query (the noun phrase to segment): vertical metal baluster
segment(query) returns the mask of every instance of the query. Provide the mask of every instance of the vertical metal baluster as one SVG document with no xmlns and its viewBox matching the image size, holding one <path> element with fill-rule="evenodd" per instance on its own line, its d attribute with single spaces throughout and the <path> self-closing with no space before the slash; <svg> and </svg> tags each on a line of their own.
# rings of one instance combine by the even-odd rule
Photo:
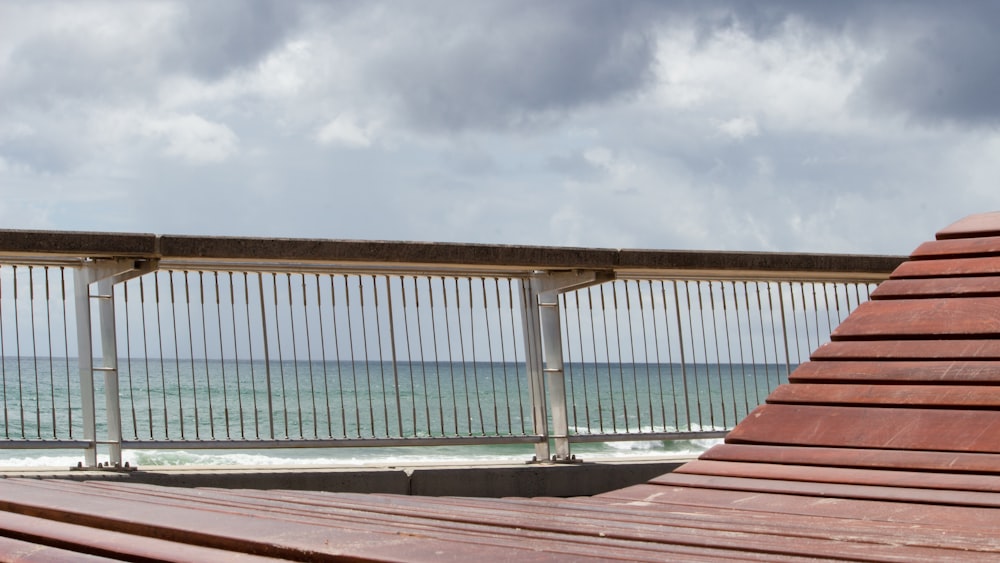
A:
<svg viewBox="0 0 1000 563">
<path fill-rule="evenodd" d="M 765 336 L 766 332 L 764 324 L 764 311 L 763 302 L 761 298 L 761 294 L 760 283 L 755 281 L 754 284 L 754 294 L 756 299 L 758 311 L 758 317 L 762 350 L 762 357 L 765 373 L 765 383 L 767 392 L 765 395 L 769 393 L 771 387 L 770 378 L 770 370 L 768 362 L 767 344 Z"/>
<path fill-rule="evenodd" d="M 73 440 L 74 434 L 72 400 L 73 394 L 71 384 L 71 379 L 69 361 L 70 357 L 68 339 L 68 323 L 66 289 L 66 282 L 65 267 L 60 266 L 60 285 L 63 326 L 63 347 L 66 371 L 66 395 L 68 423 L 68 437 Z M 4 385 L 3 390 L 5 429 L 6 431 L 6 384 L 4 375 L 3 380 Z M 0 328 L 0 365 L 3 365 L 3 347 L 2 328 Z"/>
<path fill-rule="evenodd" d="M 695 335 L 694 326 L 694 307 L 691 303 L 691 283 L 695 288 L 695 299 L 698 309 L 699 323 L 701 327 L 701 344 L 704 351 L 703 356 L 708 362 L 708 345 L 705 335 L 705 321 L 704 314 L 701 308 L 701 282 L 693 280 L 684 281 L 684 294 L 687 299 L 688 323 L 688 329 L 691 334 L 691 364 L 694 369 L 694 399 L 698 414 L 698 430 L 703 429 L 705 418 L 702 408 L 701 399 L 701 375 L 698 365 L 698 352 L 694 342 Z M 705 377 L 710 397 L 712 393 L 712 381 Z M 712 426 L 715 426 L 711 406 L 709 405 L 709 416 Z"/>
<path fill-rule="evenodd" d="M 461 297 L 458 282 L 458 278 L 453 278 L 454 285 L 456 318 L 458 326 L 459 348 L 459 360 L 461 365 L 463 386 L 466 408 L 467 434 L 473 435 L 471 401 L 469 395 L 469 385 L 468 366 L 466 362 L 465 351 L 465 343 L 462 316 Z"/>
<path fill-rule="evenodd" d="M 180 421 L 180 427 L 181 439 L 186 439 L 185 427 L 184 423 L 185 421 L 183 405 L 183 396 L 181 380 L 180 358 L 177 325 L 177 318 L 176 296 L 174 280 L 174 272 L 172 270 L 169 274 L 170 304 L 173 335 L 176 384 Z"/>
<path fill-rule="evenodd" d="M 491 392 L 492 396 L 494 429 L 494 434 L 499 434 L 499 419 L 498 406 L 497 402 L 498 398 L 496 384 L 495 360 L 493 355 L 492 334 L 490 327 L 490 318 L 487 297 L 486 283 L 485 278 L 480 278 L 482 290 L 483 310 L 483 315 L 486 334 L 487 352 L 490 369 Z"/>
<path fill-rule="evenodd" d="M 503 382 L 504 397 L 505 403 L 508 434 L 513 436 L 514 432 L 511 410 L 510 391 L 509 385 L 510 381 L 508 371 L 508 363 L 506 354 L 505 335 L 502 301 L 500 290 L 500 283 L 499 278 L 495 277 L 493 279 L 497 309 L 497 329 L 499 340 Z"/>
<path fill-rule="evenodd" d="M 271 371 L 270 350 L 264 286 L 263 273 L 259 272 L 257 277 L 260 308 L 261 312 L 261 331 L 264 360 L 266 394 L 267 406 L 269 439 L 276 439 L 273 384 Z M 272 285 L 274 289 L 274 296 L 277 300 L 276 276 L 272 274 Z M 279 343 L 279 368 L 281 367 L 280 354 L 280 332 L 276 332 L 275 337 Z M 275 309 L 275 319 L 277 327 L 278 319 L 277 309 Z M 287 409 L 284 414 L 287 418 Z M 282 389 L 284 384 L 282 376 Z M 284 392 L 281 399 L 284 400 Z"/>
<path fill-rule="evenodd" d="M 347 438 L 346 405 L 345 407 L 343 379 L 341 364 L 341 356 L 339 342 L 339 335 L 336 311 L 337 307 L 335 291 L 334 277 L 331 273 L 329 277 L 330 281 L 331 309 L 331 314 L 333 325 L 333 334 L 335 359 L 337 370 L 337 379 L 343 437 Z M 346 279 L 345 281 L 345 294 L 346 292 Z M 349 317 L 349 307 L 347 311 Z M 356 401 L 356 392 L 354 395 Z"/>
<path fill-rule="evenodd" d="M 427 380 L 427 372 L 425 360 L 423 337 L 423 332 L 421 318 L 421 309 L 419 295 L 418 279 L 417 276 L 412 276 L 413 290 L 413 295 L 417 327 L 418 347 L 418 359 L 421 373 L 424 396 L 424 402 L 427 432 L 428 436 L 433 436 L 430 404 L 431 392 Z M 413 377 L 412 358 L 411 356 L 411 378 Z M 416 429 L 416 414 L 414 414 L 414 429 Z"/>
<path fill-rule="evenodd" d="M 740 363 L 740 375 L 742 382 L 744 401 L 744 408 L 743 415 L 750 413 L 749 395 L 749 391 L 747 387 L 746 366 L 745 355 L 742 334 L 742 326 L 740 318 L 740 308 L 736 282 L 731 282 L 732 295 L 738 348 L 738 356 Z"/>
<path fill-rule="evenodd" d="M 778 347 L 777 328 L 777 322 L 775 321 L 774 286 L 774 282 L 767 282 L 767 289 L 769 317 L 771 321 L 772 346 L 774 354 L 775 372 L 775 384 L 770 389 L 772 390 L 782 383 L 781 376 L 779 371 L 780 359 Z M 784 326 L 780 329 L 784 332 Z"/>
<path fill-rule="evenodd" d="M 646 310 L 643 298 L 641 283 L 636 281 L 639 303 L 640 319 L 643 335 L 643 345 L 645 353 L 646 363 L 647 395 L 648 395 L 651 431 L 657 431 L 655 421 L 655 411 L 653 395 L 652 378 L 650 362 L 649 332 L 647 329 Z M 658 392 L 661 414 L 661 425 L 665 431 L 666 419 L 663 404 L 662 371 L 659 357 L 658 337 L 655 320 L 655 300 L 653 296 L 653 290 L 651 281 L 647 280 L 647 290 L 649 294 L 651 323 L 653 330 L 653 351 L 652 358 L 655 362 L 655 367 L 657 376 Z"/>
<path fill-rule="evenodd" d="M 591 345 L 593 349 L 594 360 L 595 394 L 597 405 L 599 431 L 604 432 L 604 412 L 603 403 L 598 365 L 599 357 L 597 347 L 597 335 L 596 324 L 594 320 L 595 314 L 593 295 L 596 288 L 586 288 L 588 300 L 587 306 L 590 319 Z M 593 432 L 592 428 L 588 424 L 588 431 Z"/>
<path fill-rule="evenodd" d="M 219 347 L 219 361 L 222 383 L 223 409 L 226 439 L 229 440 L 232 438 L 230 427 L 230 412 L 228 398 L 228 382 L 226 370 L 226 362 L 225 357 L 221 303 L 222 303 L 219 288 L 219 277 L 218 272 L 213 272 L 214 291 L 216 310 L 216 320 L 218 329 Z M 237 387 L 239 387 L 238 370 L 237 372 Z M 206 335 L 206 347 L 207 345 L 207 333 Z M 208 355 L 206 349 L 206 360 Z"/>
<path fill-rule="evenodd" d="M 45 293 L 46 325 L 46 329 L 48 349 L 48 370 L 50 393 L 50 402 L 52 429 L 52 438 L 58 439 L 58 435 L 56 415 L 55 383 L 54 378 L 54 366 L 52 348 L 51 297 L 49 271 L 49 266 L 43 268 L 44 275 Z M 0 354 L 0 361 L 2 361 L 2 354 Z"/>
<path fill-rule="evenodd" d="M 212 381 L 208 353 L 208 337 L 206 315 L 206 304 L 204 296 L 204 279 L 203 272 L 198 271 L 198 279 L 199 305 L 202 329 L 202 344 L 204 360 L 207 399 L 210 436 L 212 439 L 216 439 L 215 428 L 215 421 L 212 394 Z"/>
<path fill-rule="evenodd" d="M 131 338 L 128 290 L 129 283 L 122 284 L 123 294 L 123 303 L 125 326 L 125 341 L 126 369 L 128 381 L 129 397 L 133 427 L 133 436 L 137 441 L 139 438 L 138 425 L 135 404 L 135 396 L 136 392 L 133 378 L 132 369 Z M 55 419 L 53 414 L 53 424 Z"/>
<path fill-rule="evenodd" d="M 384 356 L 383 355 L 381 327 L 379 316 L 378 291 L 376 283 L 376 279 L 373 274 L 371 277 L 372 285 L 372 299 L 374 310 L 375 329 L 376 339 L 377 361 L 379 369 L 379 379 L 382 392 L 382 401 L 383 418 L 382 422 L 385 436 L 389 438 L 389 419 L 387 387 L 385 379 L 385 373 L 383 363 Z M 366 358 L 368 355 L 368 350 L 366 347 Z"/>
<path fill-rule="evenodd" d="M 722 413 L 722 423 L 723 427 L 728 427 L 726 416 L 726 397 L 723 392 L 724 388 L 724 383 L 722 373 L 722 359 L 717 318 L 716 314 L 714 285 L 712 281 L 707 281 L 710 307 L 710 317 L 712 321 L 712 327 L 713 339 L 715 346 L 715 355 L 719 388 L 720 405 Z M 714 403 L 710 399 L 710 404 Z"/>
<path fill-rule="evenodd" d="M 782 289 L 782 284 L 778 281 L 778 291 L 780 311 L 781 312 L 780 316 L 782 323 L 783 342 L 785 355 L 785 365 L 786 369 L 784 382 L 785 380 L 787 382 L 791 372 L 790 359 L 787 316 L 785 305 L 784 292 Z"/>
<path fill-rule="evenodd" d="M 625 368 L 623 363 L 622 346 L 622 339 L 620 323 L 618 318 L 619 314 L 618 303 L 618 292 L 619 284 L 612 282 L 612 300 L 613 308 L 612 312 L 614 320 L 613 326 L 614 326 L 618 368 L 618 379 L 621 391 L 621 404 L 622 408 L 625 432 L 630 432 L 628 396 L 625 387 Z"/>
<path fill-rule="evenodd" d="M 200 408 L 198 398 L 198 387 L 196 379 L 195 354 L 193 350 L 193 330 L 191 308 L 191 302 L 189 273 L 186 269 L 183 273 L 187 327 L 191 375 L 192 390 L 195 432 L 195 438 L 200 439 L 200 433 L 201 429 L 199 412 Z"/>
<path fill-rule="evenodd" d="M 2 300 L 2 281 L 4 277 L 0 275 L 0 379 L 2 379 L 2 395 L 4 414 L 4 435 L 5 439 L 10 439 L 9 424 L 9 413 L 7 397 L 6 357 L 5 350 L 6 348 L 3 329 Z M 0 274 L 4 267 L 0 265 Z M 16 285 L 16 278 L 11 277 Z M 15 314 L 16 312 L 16 300 L 15 302 Z M 67 355 L 67 366 L 68 364 L 68 353 Z"/>
<path fill-rule="evenodd" d="M 525 364 L 518 355 L 519 348 L 517 338 L 517 323 L 515 318 L 514 296 L 513 281 L 507 277 L 508 317 L 510 321 L 510 329 L 513 353 L 515 389 L 516 388 L 518 407 L 518 414 L 521 424 L 521 434 L 527 434 L 527 417 L 525 415 L 524 398 L 522 384 L 522 373 L 521 366 Z"/>
<path fill-rule="evenodd" d="M 358 284 L 359 298 L 361 310 L 363 346 L 365 373 L 369 406 L 369 419 L 371 426 L 371 431 L 372 437 L 375 437 L 376 428 L 375 427 L 374 412 L 373 395 L 371 383 L 371 374 L 370 357 L 368 347 L 367 329 L 365 303 L 362 278 L 358 275 Z"/>
<path fill-rule="evenodd" d="M 573 407 L 573 423 L 577 433 L 582 432 L 591 433 L 590 402 L 591 395 L 588 384 L 587 364 L 584 351 L 584 339 L 582 331 L 583 324 L 580 292 L 588 289 L 580 289 L 564 295 L 563 304 L 564 309 L 569 310 L 568 295 L 572 295 L 574 304 L 580 367 L 580 377 L 583 390 L 583 411 L 584 420 L 580 422 L 576 408 L 576 396 L 572 377 L 570 377 L 571 391 L 574 397 Z M 572 366 L 572 359 L 567 352 L 566 366 Z M 567 336 L 567 347 L 571 348 Z M 566 322 L 567 332 L 569 323 L 567 318 Z"/>
<path fill-rule="evenodd" d="M 676 387 L 676 374 L 675 374 L 671 341 L 669 310 L 666 292 L 666 285 L 664 281 L 660 280 L 660 289 L 663 301 L 663 314 L 665 333 L 664 337 L 666 345 L 666 357 L 668 364 L 668 370 L 670 381 L 671 396 L 673 405 L 674 431 L 680 431 L 679 409 L 678 407 Z M 678 335 L 680 331 L 680 326 L 678 323 Z"/>
<path fill-rule="evenodd" d="M 309 319 L 309 310 L 305 274 L 300 274 L 302 297 L 302 310 L 304 322 L 307 358 L 307 370 L 309 379 L 313 422 L 313 437 L 318 439 L 319 435 L 318 427 L 319 423 L 318 409 L 316 399 L 315 376 L 313 368 L 312 350 L 311 343 L 311 333 Z"/>
<path fill-rule="evenodd" d="M 144 277 L 139 277 L 138 281 L 139 291 L 139 311 L 142 340 L 141 340 L 146 399 L 146 420 L 149 430 L 148 439 L 153 440 L 153 413 L 151 383 L 150 377 L 149 358 L 147 338 L 146 306 L 144 294 Z M 126 302 L 128 301 L 126 289 Z"/>
<path fill-rule="evenodd" d="M 343 276 L 348 328 L 349 347 L 351 360 L 352 386 L 355 406 L 355 413 L 357 429 L 357 437 L 361 437 L 361 408 L 358 395 L 358 390 L 356 364 L 354 352 L 353 334 L 353 330 L 350 300 L 350 293 L 348 285 L 347 276 Z M 363 324 L 363 311 L 362 309 L 362 326 Z M 360 287 L 360 278 L 359 280 L 359 289 Z M 369 394 L 369 403 L 370 401 L 370 392 Z M 368 412 L 371 413 L 371 408 Z"/>
<path fill-rule="evenodd" d="M 609 401 L 612 432 L 617 433 L 617 413 L 611 362 L 611 355 L 610 338 L 608 330 L 606 299 L 604 285 L 598 286 L 600 294 L 600 317 L 601 317 L 605 343 L 605 355 L 608 377 Z M 601 431 L 604 431 L 603 424 Z"/>
<path fill-rule="evenodd" d="M 435 319 L 434 291 L 432 278 L 427 276 L 428 296 L 431 319 L 432 343 L 434 354 L 434 365 L 438 398 L 440 430 L 442 436 L 445 435 L 445 423 L 444 406 L 443 402 L 444 396 L 441 385 L 441 368 L 438 344 L 437 331 L 437 323 Z M 442 290 L 443 288 L 443 279 L 442 281 Z"/>
<path fill-rule="evenodd" d="M 830 304 L 829 295 L 829 284 L 823 282 L 822 286 L 823 290 L 823 298 L 825 310 L 827 321 L 828 332 L 828 336 L 832 334 L 834 328 L 832 324 Z"/>
<path fill-rule="evenodd" d="M 236 290 L 233 276 L 233 272 L 227 272 L 227 285 L 229 289 L 231 326 L 232 328 L 234 366 L 236 382 L 236 396 L 237 402 L 240 439 L 246 439 L 245 428 L 245 423 L 243 403 L 243 389 L 240 366 L 239 341 L 237 330 L 235 295 Z M 228 400 L 226 413 L 227 421 L 227 435 L 228 437 L 229 419 Z M 220 347 L 221 345 L 221 319 L 220 321 Z"/>
<path fill-rule="evenodd" d="M 473 296 L 472 279 L 467 277 L 466 280 L 467 284 L 469 323 L 471 361 L 473 381 L 473 390 L 476 399 L 477 411 L 481 434 L 485 434 L 485 419 L 483 412 L 479 383 L 479 371 L 477 363 L 478 356 L 476 352 L 476 340 Z M 471 430 L 471 420 L 470 422 L 470 432 Z"/>
<path fill-rule="evenodd" d="M 727 356 L 729 368 L 730 387 L 731 393 L 733 416 L 733 425 L 739 422 L 741 417 L 738 411 L 735 379 L 734 360 L 732 352 L 732 340 L 729 320 L 727 300 L 725 290 L 726 285 L 721 281 L 719 285 L 723 316 L 723 328 L 726 339 Z M 729 427 L 724 419 L 724 423 Z"/>
<path fill-rule="evenodd" d="M 291 357 L 294 378 L 295 396 L 295 406 L 297 418 L 299 438 L 304 438 L 304 429 L 300 379 L 299 374 L 299 364 L 297 351 L 296 326 L 294 315 L 294 307 L 292 293 L 292 282 L 290 273 L 285 273 L 288 305 L 289 331 L 291 335 L 291 342 L 292 346 Z M 289 430 L 286 426 L 286 436 L 291 437 Z M 278 319 L 277 313 L 275 318 Z"/>
<path fill-rule="evenodd" d="M 415 363 L 409 333 L 409 319 L 404 276 L 398 276 L 400 292 L 400 298 L 402 302 L 403 323 L 405 346 L 407 358 L 411 403 L 412 436 L 418 436 L 418 430 L 417 401 Z M 426 384 L 423 388 L 426 399 Z M 391 295 L 391 284 L 387 283 Z M 395 356 L 394 358 L 394 365 L 398 365 Z"/>
<path fill-rule="evenodd" d="M 742 282 L 744 297 L 744 304 L 747 310 L 747 323 L 749 343 L 754 389 L 754 396 L 755 404 L 759 405 L 761 401 L 760 396 L 756 357 L 753 333 L 752 311 L 749 290 L 749 282 Z"/>
<path fill-rule="evenodd" d="M 250 298 L 249 295 L 249 273 L 244 271 L 243 274 L 244 304 L 246 316 L 246 320 L 248 351 L 248 357 L 250 372 L 250 379 L 254 427 L 254 437 L 260 439 L 260 426 L 258 400 L 256 384 L 256 373 L 254 356 L 253 340 L 251 328 Z M 266 326 L 263 315 L 261 318 L 261 333 L 266 353 Z M 241 422 L 242 420 L 243 412 L 241 407 Z M 234 324 L 234 335 L 235 333 L 235 322 Z M 235 304 L 234 306 L 234 316 L 235 314 Z"/>
<path fill-rule="evenodd" d="M 440 277 L 444 310 L 447 351 L 450 378 L 451 392 L 450 396 L 452 401 L 454 421 L 454 430 L 456 435 L 460 435 L 458 420 L 459 420 L 458 399 L 456 392 L 454 366 L 454 357 L 452 349 L 452 336 L 450 328 L 450 318 L 447 295 L 447 289 L 445 285 L 444 277 Z"/>
<path fill-rule="evenodd" d="M 291 434 L 289 418 L 287 383 L 285 375 L 284 364 L 284 353 L 282 343 L 281 330 L 280 299 L 277 284 L 278 273 L 272 273 L 271 276 L 273 295 L 275 336 L 276 345 L 278 356 L 278 364 L 282 403 L 283 423 L 284 427 L 283 430 L 285 438 L 290 438 Z"/>
<path fill-rule="evenodd" d="M 568 382 L 568 389 L 567 393 L 570 404 L 566 411 L 569 417 L 571 406 L 571 418 L 569 418 L 571 428 L 579 428 L 577 409 L 577 396 L 575 388 L 575 378 L 573 367 L 572 347 L 570 339 L 570 328 L 568 300 L 566 293 L 562 293 L 559 297 L 561 301 L 561 311 L 563 315 L 561 327 L 564 333 L 560 336 L 565 344 L 563 369 L 564 369 L 565 381 Z"/>
<path fill-rule="evenodd" d="M 160 275 L 154 273 L 154 288 L 156 308 L 157 327 L 158 349 L 159 361 L 161 374 L 161 386 L 163 406 L 164 432 L 164 439 L 168 439 L 171 437 L 169 433 L 169 419 L 167 397 L 167 388 L 165 368 L 165 356 L 163 350 L 163 341 L 162 318 L 160 303 L 160 294 L 159 283 Z"/>
<path fill-rule="evenodd" d="M 705 363 L 704 368 L 705 383 L 708 395 L 708 403 L 709 423 L 712 429 L 716 429 L 714 406 L 712 399 L 712 385 L 710 365 L 710 360 L 708 354 L 708 342 L 705 317 L 705 310 L 702 295 L 702 281 L 690 281 L 695 285 L 696 293 L 695 293 L 701 331 L 703 358 Z M 701 399 L 700 390 L 697 390 L 698 395 L 699 407 L 701 404 Z M 696 378 L 696 383 L 698 383 L 700 378 Z"/>
<path fill-rule="evenodd" d="M 630 359 L 633 385 L 632 392 L 634 396 L 637 431 L 641 433 L 643 429 L 642 418 L 642 412 L 638 392 L 637 357 L 636 359 L 631 301 L 629 289 L 629 280 L 624 280 L 622 284 L 625 296 L 626 308 L 626 319 L 628 330 L 627 335 L 629 343 Z M 623 388 L 623 398 L 626 405 L 628 401 L 628 396 Z"/>
<path fill-rule="evenodd" d="M 12 266 L 13 274 L 14 319 L 15 341 L 16 360 L 18 384 L 18 400 L 20 415 L 20 439 L 26 438 L 25 431 L 24 397 L 23 388 L 23 372 L 21 363 L 22 357 L 20 343 L 19 303 L 18 294 L 17 271 L 17 265 Z"/>
<path fill-rule="evenodd" d="M 32 366 L 34 377 L 35 410 L 36 424 L 36 437 L 41 439 L 41 408 L 40 397 L 41 393 L 39 375 L 37 351 L 36 338 L 35 313 L 34 270 L 34 266 L 28 266 L 29 300 L 30 325 L 32 358 Z"/>
<path fill-rule="evenodd" d="M 333 438 L 332 423 L 332 411 L 330 401 L 329 376 L 326 353 L 326 344 L 323 317 L 323 308 L 321 286 L 321 279 L 319 274 L 314 274 L 314 278 L 316 290 L 316 305 L 318 321 L 320 346 L 324 392 L 326 407 L 327 430 L 326 437 Z"/>
<path fill-rule="evenodd" d="M 397 436 L 403 437 L 402 418 L 402 412 L 396 352 L 393 308 L 391 297 L 391 285 L 387 276 L 383 276 L 387 309 L 391 366 L 393 378 L 393 393 L 397 417 Z M 378 336 L 380 359 L 380 369 L 382 369 L 383 393 L 383 407 L 386 412 L 385 418 L 386 436 L 390 436 L 389 429 L 388 402 L 383 365 L 382 329 L 378 324 Z M 375 295 L 376 322 L 379 323 L 379 309 L 375 276 L 371 276 Z"/>
</svg>

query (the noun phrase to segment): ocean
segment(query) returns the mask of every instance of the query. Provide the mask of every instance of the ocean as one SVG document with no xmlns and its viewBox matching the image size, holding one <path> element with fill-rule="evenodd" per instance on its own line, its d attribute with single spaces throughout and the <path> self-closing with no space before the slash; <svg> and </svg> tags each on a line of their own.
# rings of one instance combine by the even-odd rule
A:
<svg viewBox="0 0 1000 563">
<path fill-rule="evenodd" d="M 176 359 L 121 359 L 118 366 L 118 400 L 123 440 L 141 447 L 123 449 L 123 460 L 133 466 L 223 465 L 304 466 L 415 465 L 429 463 L 519 463 L 533 459 L 534 445 L 526 443 L 399 445 L 406 440 L 513 440 L 532 433 L 531 389 L 523 362 L 469 362 L 465 363 L 362 361 L 349 362 Z M 685 456 L 696 455 L 717 442 L 718 438 L 670 440 L 651 433 L 719 431 L 732 427 L 780 383 L 794 366 L 767 364 L 638 364 L 634 363 L 569 363 L 564 367 L 570 434 L 607 436 L 610 440 L 572 444 L 573 455 L 586 460 Z M 83 438 L 83 421 L 79 372 L 75 358 L 5 358 L 0 367 L 0 434 L 0 466 L 74 466 L 84 458 L 80 449 L 45 448 L 56 442 Z M 98 373 L 95 382 L 97 439 L 107 436 L 104 374 Z M 383 447 L 352 447 L 360 439 Z M 259 441 L 296 447 L 262 448 Z M 99 461 L 107 461 L 107 451 L 99 446 Z M 30 441 L 32 450 L 17 447 L 21 440 Z"/>
</svg>

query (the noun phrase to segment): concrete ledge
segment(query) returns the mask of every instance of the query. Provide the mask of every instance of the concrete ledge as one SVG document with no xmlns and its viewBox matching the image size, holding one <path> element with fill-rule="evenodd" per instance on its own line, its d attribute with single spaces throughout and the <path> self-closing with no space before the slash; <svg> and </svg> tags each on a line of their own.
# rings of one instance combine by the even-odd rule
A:
<svg viewBox="0 0 1000 563">
<path fill-rule="evenodd" d="M 102 471 L 75 471 L 48 469 L 21 469 L 0 471 L 0 478 L 66 479 L 80 481 L 119 481 L 177 487 L 206 487 L 240 489 L 277 489 L 343 492 L 407 494 L 429 496 L 528 497 L 546 496 L 555 497 L 588 496 L 640 483 L 673 470 L 688 460 L 670 460 L 609 461 L 568 464 L 468 465 L 464 466 L 438 465 L 403 467 L 325 468 L 311 467 L 252 468 L 238 467 L 197 467 L 140 469 L 128 472 Z"/>
</svg>

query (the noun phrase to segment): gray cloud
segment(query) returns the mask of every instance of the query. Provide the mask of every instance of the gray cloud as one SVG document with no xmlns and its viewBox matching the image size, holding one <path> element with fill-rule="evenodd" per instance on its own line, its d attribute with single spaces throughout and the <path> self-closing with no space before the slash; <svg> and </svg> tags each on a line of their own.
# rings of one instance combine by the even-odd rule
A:
<svg viewBox="0 0 1000 563">
<path fill-rule="evenodd" d="M 409 14 L 412 18 L 405 27 L 386 29 L 391 35 L 384 39 L 390 47 L 371 60 L 368 77 L 397 107 L 406 121 L 421 129 L 451 131 L 475 128 L 517 128 L 545 122 L 583 105 L 602 102 L 640 90 L 650 77 L 655 53 L 655 40 L 643 24 L 635 4 L 590 1 L 550 3 L 506 2 L 447 4 L 447 10 L 437 10 L 433 15 Z"/>
<path fill-rule="evenodd" d="M 171 43 L 167 49 L 163 61 L 166 68 L 190 73 L 199 78 L 209 80 L 218 78 L 235 69 L 254 64 L 286 39 L 287 35 L 296 29 L 302 15 L 299 2 L 276 0 L 216 0 L 208 1 L 190 0 L 182 4 L 183 9 L 171 34 Z"/>
</svg>

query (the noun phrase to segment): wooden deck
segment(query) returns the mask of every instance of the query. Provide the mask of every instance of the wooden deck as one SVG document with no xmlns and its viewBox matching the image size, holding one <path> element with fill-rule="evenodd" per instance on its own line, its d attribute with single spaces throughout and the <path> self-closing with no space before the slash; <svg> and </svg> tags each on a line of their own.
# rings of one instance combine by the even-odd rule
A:
<svg viewBox="0 0 1000 563">
<path fill-rule="evenodd" d="M 694 461 L 643 484 L 587 498 L 486 499 L 305 492 L 169 488 L 130 483 L 11 479 L 0 481 L 0 553 L 15 561 L 177 560 L 196 561 L 320 560 L 497 561 L 573 560 L 794 561 L 800 560 L 925 561 L 1000 560 L 1000 212 L 969 217 L 939 232 L 936 240 L 924 244 L 834 334 L 832 339 L 727 436 L 726 441 Z"/>
</svg>

